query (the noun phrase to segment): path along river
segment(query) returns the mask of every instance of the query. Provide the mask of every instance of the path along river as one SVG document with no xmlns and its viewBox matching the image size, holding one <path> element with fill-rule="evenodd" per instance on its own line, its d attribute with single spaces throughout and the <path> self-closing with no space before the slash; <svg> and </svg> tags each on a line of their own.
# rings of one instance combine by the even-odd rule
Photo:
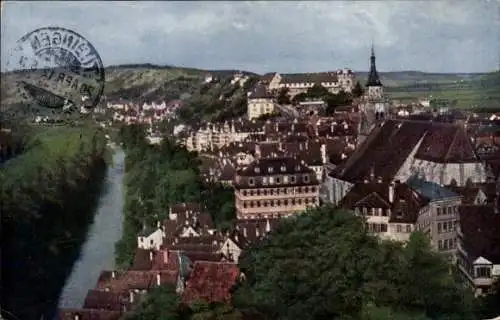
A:
<svg viewBox="0 0 500 320">
<path fill-rule="evenodd" d="M 88 290 L 94 288 L 101 271 L 106 270 L 111 270 L 114 266 L 114 252 L 115 244 L 121 237 L 122 233 L 123 211 L 124 197 L 123 193 L 124 161 L 125 155 L 123 151 L 118 149 L 113 156 L 113 165 L 109 167 L 106 177 L 106 185 L 94 218 L 79 258 L 73 267 L 71 275 L 67 280 L 59 301 L 59 308 L 81 308 Z"/>
</svg>

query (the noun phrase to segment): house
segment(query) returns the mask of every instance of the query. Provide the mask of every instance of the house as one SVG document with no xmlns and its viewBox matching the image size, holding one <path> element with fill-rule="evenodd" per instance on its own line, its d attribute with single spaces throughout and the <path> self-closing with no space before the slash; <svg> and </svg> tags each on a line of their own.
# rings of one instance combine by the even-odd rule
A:
<svg viewBox="0 0 500 320">
<path fill-rule="evenodd" d="M 295 159 L 285 157 L 283 158 L 275 158 L 259 159 L 255 161 L 247 167 L 237 171 L 234 182 L 237 217 L 239 219 L 254 219 L 260 216 L 264 218 L 276 216 L 289 216 L 303 211 L 309 207 L 315 206 L 319 204 L 319 183 L 317 178 L 315 172 L 302 163 Z"/>
<path fill-rule="evenodd" d="M 336 167 L 326 178 L 325 187 L 328 191 L 325 200 L 337 204 L 354 184 L 368 179 L 372 172 L 377 177 L 382 177 L 384 181 L 406 181 L 409 177 L 417 175 L 425 180 L 442 185 L 454 184 L 458 186 L 463 186 L 469 181 L 475 183 L 484 183 L 488 180 L 489 172 L 488 166 L 478 158 L 463 127 L 451 124 L 416 121 L 387 120 L 377 126 L 363 142 L 342 165 Z"/>
<path fill-rule="evenodd" d="M 247 111 L 247 115 L 250 120 L 259 118 L 261 116 L 267 114 L 272 114 L 275 110 L 275 105 L 274 98 L 264 85 L 259 84 L 248 94 L 247 103 L 248 101 Z"/>
<path fill-rule="evenodd" d="M 231 291 L 240 279 L 240 271 L 236 263 L 222 262 L 196 261 L 194 265 L 181 298 L 183 302 L 188 304 L 198 301 L 205 301 L 209 303 L 220 302 L 230 302 L 232 296 Z"/>
<path fill-rule="evenodd" d="M 500 215 L 493 206 L 464 205 L 460 207 L 460 222 L 458 230 L 458 257 L 457 262 L 460 273 L 465 283 L 474 290 L 477 295 L 483 294 L 487 292 L 495 280 L 500 278 L 500 236 Z"/>
<path fill-rule="evenodd" d="M 145 229 L 139 233 L 137 237 L 138 241 L 138 246 L 136 246 L 140 249 L 154 249 L 159 250 L 159 249 L 163 242 L 164 233 L 162 229 L 160 228 L 159 228 L 155 230 Z"/>
</svg>

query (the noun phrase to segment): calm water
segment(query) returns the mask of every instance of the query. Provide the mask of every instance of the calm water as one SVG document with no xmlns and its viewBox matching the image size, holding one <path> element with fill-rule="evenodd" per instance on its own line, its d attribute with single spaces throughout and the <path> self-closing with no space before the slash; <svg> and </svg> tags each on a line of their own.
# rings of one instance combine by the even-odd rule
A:
<svg viewBox="0 0 500 320">
<path fill-rule="evenodd" d="M 101 197 L 99 205 L 92 225 L 91 225 L 79 259 L 73 267 L 72 273 L 67 280 L 59 301 L 59 308 L 78 308 L 82 307 L 84 300 L 89 289 L 94 287 L 101 271 L 114 268 L 114 248 L 115 244 L 121 237 L 122 233 L 123 211 L 123 182 L 124 174 L 123 169 L 125 156 L 123 150 L 118 150 L 113 157 L 113 166 L 109 167 L 106 178 L 106 191 Z"/>
</svg>

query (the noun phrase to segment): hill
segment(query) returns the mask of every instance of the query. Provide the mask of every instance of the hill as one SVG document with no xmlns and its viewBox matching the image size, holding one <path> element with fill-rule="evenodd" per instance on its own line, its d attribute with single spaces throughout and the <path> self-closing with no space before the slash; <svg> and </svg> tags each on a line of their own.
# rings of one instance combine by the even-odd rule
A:
<svg viewBox="0 0 500 320">
<path fill-rule="evenodd" d="M 148 64 L 130 64 L 107 67 L 105 71 L 106 77 L 106 83 L 103 101 L 119 99 L 146 101 L 157 100 L 169 100 L 192 96 L 203 90 L 205 77 L 209 74 L 215 77 L 226 86 L 229 79 L 240 70 L 205 70 L 192 68 L 171 66 L 163 66 Z M 427 97 L 431 95 L 438 98 L 459 100 L 458 106 L 467 107 L 474 105 L 485 107 L 494 107 L 500 105 L 500 71 L 487 74 L 456 74 L 428 73 L 416 71 L 402 71 L 400 72 L 383 72 L 379 74 L 389 96 L 395 99 L 411 99 Z M 18 93 L 14 84 L 21 78 L 19 73 L 2 73 L 2 106 L 12 105 L 21 101 Z M 357 79 L 364 85 L 367 77 L 367 72 L 357 72 Z M 242 72 L 256 79 L 257 74 L 250 72 Z"/>
</svg>

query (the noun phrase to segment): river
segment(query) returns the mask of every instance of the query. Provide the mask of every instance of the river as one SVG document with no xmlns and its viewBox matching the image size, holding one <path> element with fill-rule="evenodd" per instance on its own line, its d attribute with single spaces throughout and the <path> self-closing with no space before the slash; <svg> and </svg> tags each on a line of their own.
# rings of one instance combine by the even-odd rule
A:
<svg viewBox="0 0 500 320">
<path fill-rule="evenodd" d="M 114 259 L 115 243 L 122 237 L 123 211 L 124 197 L 123 193 L 124 161 L 125 155 L 122 150 L 117 150 L 113 156 L 113 166 L 109 166 L 106 176 L 106 182 L 105 192 L 101 197 L 94 219 L 88 233 L 79 258 L 73 267 L 72 272 L 66 282 L 59 300 L 59 308 L 81 308 L 88 291 L 94 287 L 96 283 L 101 271 L 114 268 Z"/>
</svg>

